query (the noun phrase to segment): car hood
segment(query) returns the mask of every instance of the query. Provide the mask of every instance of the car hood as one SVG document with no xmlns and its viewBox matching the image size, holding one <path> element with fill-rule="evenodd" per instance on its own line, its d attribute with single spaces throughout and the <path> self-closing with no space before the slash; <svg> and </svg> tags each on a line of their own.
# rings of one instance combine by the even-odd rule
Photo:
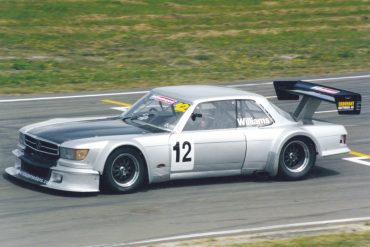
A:
<svg viewBox="0 0 370 247">
<path fill-rule="evenodd" d="M 119 118 L 115 117 L 113 118 L 97 119 L 89 120 L 75 121 L 51 124 L 33 128 L 29 130 L 26 134 L 30 134 L 34 136 L 60 144 L 64 142 L 79 139 L 95 137 L 109 136 L 120 135 L 143 134 L 157 132 L 159 130 L 146 128 L 144 129 L 138 126 L 130 125 L 124 122 Z"/>
</svg>

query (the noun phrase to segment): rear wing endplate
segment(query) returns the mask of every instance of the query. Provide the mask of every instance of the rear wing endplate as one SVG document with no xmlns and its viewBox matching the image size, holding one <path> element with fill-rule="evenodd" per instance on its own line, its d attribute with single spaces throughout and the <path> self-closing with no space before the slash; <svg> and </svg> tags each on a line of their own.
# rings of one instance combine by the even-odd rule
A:
<svg viewBox="0 0 370 247">
<path fill-rule="evenodd" d="M 360 114 L 361 108 L 361 95 L 357 93 L 352 92 L 331 87 L 324 86 L 313 83 L 301 81 L 273 81 L 278 100 L 298 100 L 300 95 L 304 96 L 294 113 L 294 116 L 298 119 L 311 118 L 321 102 L 324 101 L 336 104 L 337 109 L 339 114 Z"/>
</svg>

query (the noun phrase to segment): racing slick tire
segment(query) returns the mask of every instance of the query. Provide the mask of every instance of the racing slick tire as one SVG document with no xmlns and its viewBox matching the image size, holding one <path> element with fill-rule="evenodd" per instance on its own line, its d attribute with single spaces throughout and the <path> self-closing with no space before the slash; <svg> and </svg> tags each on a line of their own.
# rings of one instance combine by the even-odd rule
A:
<svg viewBox="0 0 370 247">
<path fill-rule="evenodd" d="M 123 193 L 130 193 L 135 191 L 144 184 L 146 176 L 146 169 L 145 160 L 139 151 L 133 148 L 129 147 L 123 147 L 115 150 L 110 154 L 105 164 L 104 171 L 102 176 L 104 188 L 114 192 Z"/>
<path fill-rule="evenodd" d="M 294 137 L 285 143 L 280 153 L 279 160 L 279 166 L 278 175 L 283 178 L 287 180 L 297 180 L 305 178 L 311 171 L 315 164 L 316 160 L 316 149 L 314 144 L 309 138 L 303 137 Z"/>
</svg>

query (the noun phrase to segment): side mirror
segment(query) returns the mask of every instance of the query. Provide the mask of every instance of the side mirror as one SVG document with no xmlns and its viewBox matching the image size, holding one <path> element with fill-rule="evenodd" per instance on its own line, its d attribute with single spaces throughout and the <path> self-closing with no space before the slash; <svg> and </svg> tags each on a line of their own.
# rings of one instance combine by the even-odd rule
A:
<svg viewBox="0 0 370 247">
<path fill-rule="evenodd" d="M 202 114 L 200 113 L 192 113 L 191 118 L 194 122 L 196 119 L 197 118 L 202 118 Z"/>
</svg>

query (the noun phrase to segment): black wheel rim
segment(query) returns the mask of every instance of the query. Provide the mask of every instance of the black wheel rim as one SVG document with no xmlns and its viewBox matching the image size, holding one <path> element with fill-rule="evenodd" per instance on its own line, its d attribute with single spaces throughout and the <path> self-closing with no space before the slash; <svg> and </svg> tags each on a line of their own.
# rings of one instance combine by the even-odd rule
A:
<svg viewBox="0 0 370 247">
<path fill-rule="evenodd" d="M 296 173 L 301 172 L 306 168 L 309 163 L 309 149 L 307 145 L 307 144 L 302 141 L 297 140 L 291 142 L 287 145 L 285 147 L 283 151 L 283 163 L 286 169 L 291 172 Z"/>
<path fill-rule="evenodd" d="M 137 180 L 139 176 L 139 163 L 135 156 L 134 156 L 130 154 L 126 153 L 120 155 L 115 158 L 112 164 L 111 174 L 116 184 L 117 184 L 122 187 L 129 187 L 133 185 Z"/>
</svg>

